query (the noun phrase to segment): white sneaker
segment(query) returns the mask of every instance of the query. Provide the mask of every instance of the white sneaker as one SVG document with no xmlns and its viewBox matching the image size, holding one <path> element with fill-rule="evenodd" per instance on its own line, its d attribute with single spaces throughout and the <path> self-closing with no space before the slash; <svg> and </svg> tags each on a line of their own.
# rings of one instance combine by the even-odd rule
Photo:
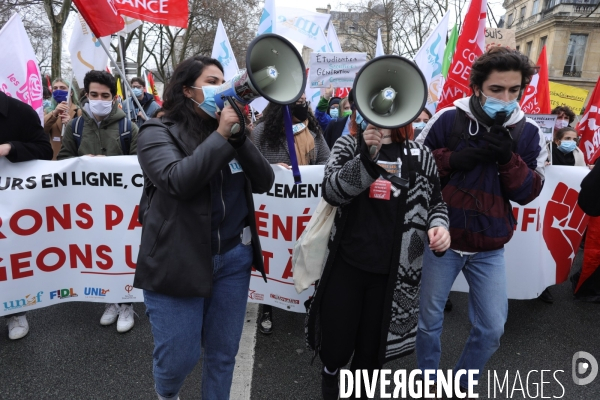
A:
<svg viewBox="0 0 600 400">
<path fill-rule="evenodd" d="M 119 308 L 118 304 L 107 304 L 104 312 L 101 318 L 100 323 L 102 325 L 107 326 L 113 324 L 117 319 L 119 315 Z"/>
<path fill-rule="evenodd" d="M 22 338 L 27 335 L 29 330 L 29 326 L 25 314 L 20 316 L 13 316 L 8 319 L 8 323 L 9 339 L 14 340 Z"/>
<path fill-rule="evenodd" d="M 134 314 L 133 305 L 126 305 L 121 305 L 117 323 L 117 332 L 122 333 L 129 331 L 134 325 Z"/>
</svg>

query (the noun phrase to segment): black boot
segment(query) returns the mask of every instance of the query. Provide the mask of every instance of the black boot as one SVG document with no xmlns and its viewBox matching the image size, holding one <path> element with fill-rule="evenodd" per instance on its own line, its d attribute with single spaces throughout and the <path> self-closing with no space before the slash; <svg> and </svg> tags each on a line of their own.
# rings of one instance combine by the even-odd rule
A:
<svg viewBox="0 0 600 400">
<path fill-rule="evenodd" d="M 273 329 L 272 320 L 272 308 L 271 310 L 270 306 L 268 310 L 264 310 L 259 322 L 259 326 L 258 327 L 260 332 L 267 335 L 272 333 Z"/>
<path fill-rule="evenodd" d="M 554 299 L 551 293 L 547 287 L 538 298 L 540 300 L 546 303 L 551 304 L 554 302 Z"/>
<path fill-rule="evenodd" d="M 339 386 L 338 382 L 339 374 L 339 368 L 334 375 L 327 373 L 324 368 L 321 373 L 322 375 L 322 394 L 323 400 L 338 400 L 339 396 Z"/>
</svg>

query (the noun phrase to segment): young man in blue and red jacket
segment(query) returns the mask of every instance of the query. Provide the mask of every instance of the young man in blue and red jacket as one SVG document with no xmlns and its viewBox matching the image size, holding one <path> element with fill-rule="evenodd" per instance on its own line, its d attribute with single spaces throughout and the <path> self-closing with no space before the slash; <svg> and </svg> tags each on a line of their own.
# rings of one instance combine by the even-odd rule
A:
<svg viewBox="0 0 600 400">
<path fill-rule="evenodd" d="M 437 258 L 426 246 L 422 272 L 420 310 L 416 343 L 418 366 L 421 370 L 438 369 L 441 352 L 440 336 L 442 331 L 444 305 L 457 275 L 462 270 L 469 285 L 469 315 L 472 325 L 470 335 L 454 370 L 478 369 L 481 374 L 486 363 L 499 346 L 507 316 L 508 304 L 505 272 L 504 245 L 512 238 L 515 222 L 509 200 L 524 205 L 536 198 L 541 191 L 544 179 L 544 167 L 547 154 L 544 137 L 536 123 L 526 117 L 518 104 L 519 95 L 528 83 L 535 72 L 528 58 L 519 52 L 498 47 L 485 52 L 472 66 L 470 80 L 473 96 L 454 101 L 455 106 L 439 111 L 429 122 L 417 140 L 430 148 L 434 154 L 443 188 L 442 195 L 448 206 L 450 222 L 451 250 Z M 462 375 L 461 386 L 467 389 L 467 375 Z"/>
</svg>

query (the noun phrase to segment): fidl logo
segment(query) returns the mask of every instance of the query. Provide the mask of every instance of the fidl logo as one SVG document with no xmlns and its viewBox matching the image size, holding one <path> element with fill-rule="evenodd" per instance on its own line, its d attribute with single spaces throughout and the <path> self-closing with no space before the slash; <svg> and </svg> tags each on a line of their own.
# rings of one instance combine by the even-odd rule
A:
<svg viewBox="0 0 600 400">
<path fill-rule="evenodd" d="M 68 288 L 70 289 L 62 289 L 50 292 L 50 300 L 53 300 L 54 298 L 63 299 L 73 297 L 77 297 L 78 295 L 74 292 L 72 288 Z"/>
<path fill-rule="evenodd" d="M 109 291 L 109 289 L 108 289 L 85 287 L 84 290 L 84 295 L 87 297 L 105 297 L 106 295 Z"/>
<path fill-rule="evenodd" d="M 4 307 L 4 311 L 14 310 L 17 309 L 29 306 L 32 306 L 40 302 L 41 302 L 41 297 L 44 292 L 40 291 L 34 297 L 29 294 L 24 297 L 26 298 L 16 300 L 12 300 L 8 302 L 3 302 Z"/>
</svg>

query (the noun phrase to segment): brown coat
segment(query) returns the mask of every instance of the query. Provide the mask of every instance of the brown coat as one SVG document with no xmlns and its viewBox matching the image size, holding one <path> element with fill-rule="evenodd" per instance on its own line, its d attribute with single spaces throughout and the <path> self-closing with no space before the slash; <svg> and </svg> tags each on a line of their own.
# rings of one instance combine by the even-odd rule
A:
<svg viewBox="0 0 600 400">
<path fill-rule="evenodd" d="M 60 116 L 55 117 L 52 111 L 44 116 L 44 132 L 49 135 L 49 139 L 53 150 L 53 160 L 56 160 L 62 145 L 62 127 L 63 125 Z M 70 115 L 72 120 L 75 116 L 75 113 L 79 117 L 82 113 L 80 109 L 75 104 L 71 104 Z"/>
</svg>

